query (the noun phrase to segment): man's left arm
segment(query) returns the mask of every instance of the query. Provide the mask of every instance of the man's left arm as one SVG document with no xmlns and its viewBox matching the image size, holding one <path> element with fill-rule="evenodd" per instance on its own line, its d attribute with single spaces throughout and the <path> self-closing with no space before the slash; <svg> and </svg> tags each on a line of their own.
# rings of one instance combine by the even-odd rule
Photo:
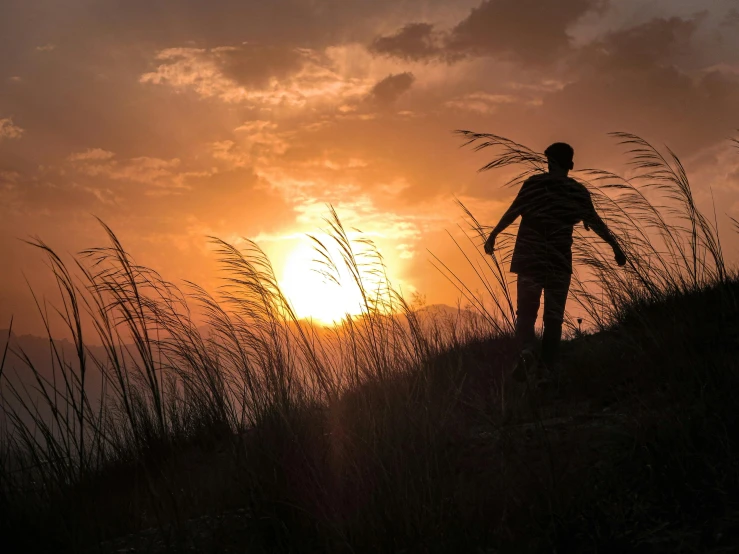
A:
<svg viewBox="0 0 739 554">
<path fill-rule="evenodd" d="M 596 211 L 590 197 L 590 193 L 588 191 L 585 213 L 583 218 L 583 222 L 586 230 L 592 230 L 613 249 L 615 258 L 617 265 L 622 266 L 626 264 L 626 257 L 617 240 L 608 228 Z"/>
</svg>

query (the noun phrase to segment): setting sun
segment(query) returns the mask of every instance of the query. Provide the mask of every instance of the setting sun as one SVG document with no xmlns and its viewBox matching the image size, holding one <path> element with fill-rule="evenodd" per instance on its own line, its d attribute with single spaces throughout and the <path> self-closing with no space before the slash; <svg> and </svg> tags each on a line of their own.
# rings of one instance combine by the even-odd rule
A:
<svg viewBox="0 0 739 554">
<path fill-rule="evenodd" d="M 318 254 L 306 238 L 288 255 L 279 284 L 283 292 L 291 304 L 297 316 L 302 319 L 311 319 L 321 324 L 328 325 L 339 322 L 348 315 L 355 316 L 362 313 L 362 297 L 358 286 L 341 260 L 338 248 L 329 241 L 324 241 L 331 256 L 336 262 L 339 283 L 334 282 L 321 273 L 321 265 Z"/>
</svg>

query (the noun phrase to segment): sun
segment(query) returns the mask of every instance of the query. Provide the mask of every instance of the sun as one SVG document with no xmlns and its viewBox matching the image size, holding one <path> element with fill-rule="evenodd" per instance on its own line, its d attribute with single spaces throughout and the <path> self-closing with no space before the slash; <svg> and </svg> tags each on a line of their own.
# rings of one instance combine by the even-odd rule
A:
<svg viewBox="0 0 739 554">
<path fill-rule="evenodd" d="M 279 284 L 283 293 L 292 306 L 297 316 L 302 319 L 310 319 L 325 326 L 338 323 L 348 316 L 356 316 L 362 313 L 363 302 L 360 290 L 347 269 L 341 263 L 337 263 L 339 284 L 318 273 L 322 266 L 316 261 L 319 255 L 305 239 L 287 257 Z M 331 256 L 337 261 L 341 260 L 337 246 L 333 248 L 330 240 L 325 243 Z"/>
</svg>

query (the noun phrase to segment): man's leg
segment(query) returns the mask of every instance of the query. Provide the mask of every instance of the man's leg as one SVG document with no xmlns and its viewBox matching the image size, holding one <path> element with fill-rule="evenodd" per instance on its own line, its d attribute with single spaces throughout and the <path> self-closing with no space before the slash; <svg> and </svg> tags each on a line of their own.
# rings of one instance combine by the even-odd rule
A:
<svg viewBox="0 0 739 554">
<path fill-rule="evenodd" d="M 571 280 L 571 274 L 548 276 L 544 288 L 544 330 L 542 342 L 542 357 L 545 364 L 552 364 L 557 361 L 559 345 L 561 338 L 566 301 Z"/>
<path fill-rule="evenodd" d="M 516 333 L 517 345 L 519 349 L 528 349 L 532 348 L 535 341 L 535 325 L 540 304 L 540 300 L 543 288 L 542 283 L 537 279 L 529 275 L 519 274 L 517 282 L 517 310 Z"/>
</svg>

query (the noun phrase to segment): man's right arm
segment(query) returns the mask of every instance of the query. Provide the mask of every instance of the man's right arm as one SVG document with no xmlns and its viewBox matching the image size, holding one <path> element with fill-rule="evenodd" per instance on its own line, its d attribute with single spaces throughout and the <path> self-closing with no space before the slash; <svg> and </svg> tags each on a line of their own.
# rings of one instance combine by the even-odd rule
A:
<svg viewBox="0 0 739 554">
<path fill-rule="evenodd" d="M 495 241 L 498 235 L 514 222 L 516 218 L 522 214 L 526 196 L 528 192 L 528 180 L 523 184 L 517 196 L 514 200 L 511 205 L 501 218 L 499 222 L 489 235 L 484 247 L 487 254 L 492 254 L 494 250 Z"/>
</svg>

